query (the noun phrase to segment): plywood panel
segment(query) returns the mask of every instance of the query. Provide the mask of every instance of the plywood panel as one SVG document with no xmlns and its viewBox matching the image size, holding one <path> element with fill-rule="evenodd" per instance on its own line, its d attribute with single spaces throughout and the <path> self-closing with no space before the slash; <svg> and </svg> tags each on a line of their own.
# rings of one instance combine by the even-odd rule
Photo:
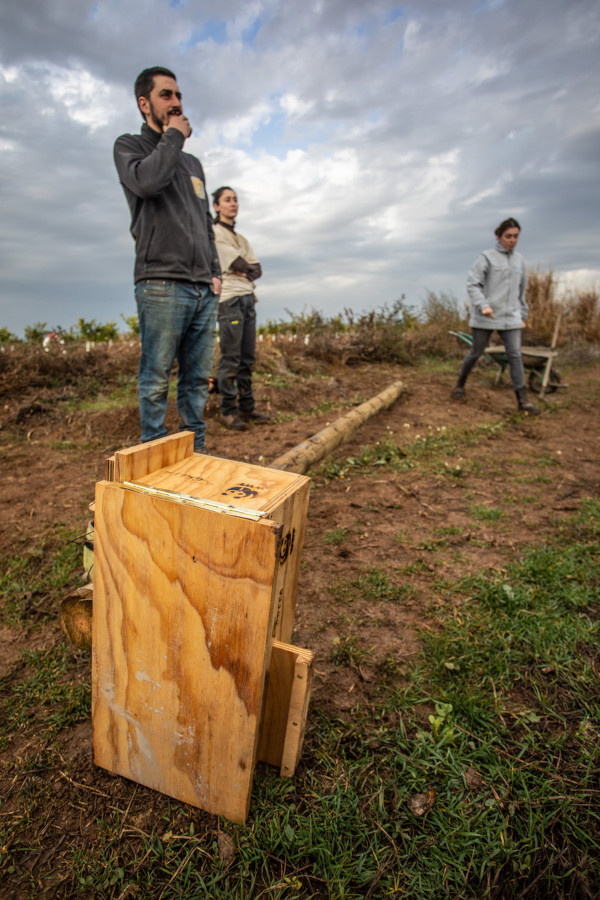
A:
<svg viewBox="0 0 600 900">
<path fill-rule="evenodd" d="M 235 822 L 244 822 L 249 804 L 266 674 L 276 608 L 274 584 L 282 526 L 269 520 L 253 521 L 131 491 L 122 486 L 99 481 L 96 488 L 92 714 L 94 758 L 98 765 L 210 812 L 223 815 Z"/>
<path fill-rule="evenodd" d="M 278 609 L 273 637 L 285 642 L 291 641 L 293 621 L 309 497 L 310 481 L 308 477 L 240 462 L 195 454 L 136 478 L 138 484 L 262 512 L 284 525 L 276 583 Z"/>
</svg>

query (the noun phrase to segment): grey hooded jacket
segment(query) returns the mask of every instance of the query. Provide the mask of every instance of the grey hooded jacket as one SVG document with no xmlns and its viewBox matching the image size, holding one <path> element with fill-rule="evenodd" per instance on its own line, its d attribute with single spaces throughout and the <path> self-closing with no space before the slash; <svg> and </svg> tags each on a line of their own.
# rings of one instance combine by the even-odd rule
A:
<svg viewBox="0 0 600 900">
<path fill-rule="evenodd" d="M 498 243 L 495 248 L 482 252 L 469 272 L 467 279 L 467 291 L 471 306 L 470 327 L 492 330 L 520 329 L 526 321 L 528 310 L 525 298 L 526 280 L 526 271 L 523 258 L 516 250 L 508 251 Z M 482 315 L 482 309 L 489 305 L 494 313 L 494 319 Z"/>
<path fill-rule="evenodd" d="M 213 277 L 220 277 L 221 273 L 214 237 L 202 166 L 196 157 L 182 151 L 184 136 L 175 127 L 160 134 L 144 123 L 140 135 L 122 134 L 114 144 L 114 160 L 131 213 L 131 230 L 136 246 L 134 280 L 159 279 L 211 283 Z"/>
</svg>

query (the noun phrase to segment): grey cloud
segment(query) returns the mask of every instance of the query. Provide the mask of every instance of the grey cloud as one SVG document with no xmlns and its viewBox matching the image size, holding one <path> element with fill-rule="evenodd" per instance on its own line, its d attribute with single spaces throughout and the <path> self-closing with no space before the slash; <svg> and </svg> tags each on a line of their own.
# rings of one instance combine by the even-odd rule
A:
<svg viewBox="0 0 600 900">
<path fill-rule="evenodd" d="M 523 253 L 531 264 L 550 262 L 565 269 L 597 268 L 598 149 L 600 124 L 597 105 L 599 8 L 587 0 L 511 0 L 475 13 L 471 0 L 403 4 L 401 15 L 393 19 L 394 3 L 339 0 L 291 5 L 280 0 L 255 4 L 263 24 L 251 47 L 229 37 L 225 45 L 192 42 L 209 19 L 245 16 L 248 7 L 232 0 L 216 9 L 209 0 L 172 7 L 167 2 L 98 3 L 64 0 L 50 4 L 10 1 L 0 10 L 0 67 L 20 67 L 17 82 L 0 82 L 4 114 L 0 128 L 1 168 L 3 215 L 0 224 L 0 322 L 16 330 L 38 318 L 69 325 L 79 316 L 111 319 L 131 310 L 133 247 L 126 208 L 112 163 L 112 142 L 119 133 L 140 128 L 130 85 L 140 68 L 160 62 L 176 70 L 210 185 L 235 181 L 245 202 L 239 224 L 266 262 L 259 314 L 272 316 L 286 304 L 309 302 L 335 310 L 350 302 L 358 308 L 391 300 L 404 291 L 415 304 L 427 287 L 462 294 L 464 274 L 479 250 L 491 243 L 493 226 L 510 213 L 523 217 Z M 261 156 L 271 151 L 259 126 L 252 148 L 224 139 L 212 146 L 206 136 L 235 123 L 258 103 L 271 103 L 278 116 L 277 98 L 288 91 L 302 102 L 295 114 L 283 117 L 277 157 L 298 146 L 306 147 L 305 165 L 313 170 L 300 187 L 290 166 L 257 184 Z M 48 89 L 48 65 L 88 71 L 107 84 L 107 96 L 97 100 L 108 113 L 107 124 L 94 130 L 75 122 Z M 357 164 L 339 185 L 327 183 L 335 153 L 351 153 Z M 355 286 L 318 292 L 326 277 L 356 272 Z M 438 158 L 451 154 L 453 160 L 439 167 L 439 183 L 431 184 Z M 44 303 L 63 314 L 43 316 Z"/>
</svg>

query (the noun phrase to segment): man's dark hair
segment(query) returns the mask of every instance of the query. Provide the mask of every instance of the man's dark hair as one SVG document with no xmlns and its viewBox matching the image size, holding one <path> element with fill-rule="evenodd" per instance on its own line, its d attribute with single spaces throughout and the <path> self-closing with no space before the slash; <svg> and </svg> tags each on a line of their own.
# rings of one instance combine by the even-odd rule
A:
<svg viewBox="0 0 600 900">
<path fill-rule="evenodd" d="M 138 101 L 140 97 L 144 97 L 148 99 L 153 88 L 155 76 L 160 75 L 172 78 L 176 81 L 176 76 L 172 71 L 164 67 L 156 66 L 143 70 L 138 76 L 134 85 L 134 91 L 136 102 L 139 105 Z M 143 112 L 141 116 L 145 119 Z"/>
<path fill-rule="evenodd" d="M 520 232 L 521 227 L 517 220 L 511 217 L 503 221 L 495 230 L 495 234 L 497 238 L 500 238 L 504 232 L 511 228 L 517 228 Z"/>
</svg>

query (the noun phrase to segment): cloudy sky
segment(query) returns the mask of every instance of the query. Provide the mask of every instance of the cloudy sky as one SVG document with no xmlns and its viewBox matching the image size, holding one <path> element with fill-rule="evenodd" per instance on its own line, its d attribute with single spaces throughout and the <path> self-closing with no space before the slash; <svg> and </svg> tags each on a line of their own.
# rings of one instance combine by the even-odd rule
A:
<svg viewBox="0 0 600 900">
<path fill-rule="evenodd" d="M 0 27 L 0 325 L 20 335 L 25 325 L 41 321 L 69 328 L 79 317 L 105 322 L 135 312 L 132 284 L 133 252 L 127 208 L 113 165 L 112 146 L 119 133 L 138 131 L 141 123 L 131 88 L 136 75 L 147 66 L 161 64 L 175 70 L 194 132 L 185 149 L 203 159 L 209 191 L 226 182 L 239 191 L 238 229 L 249 238 L 264 268 L 258 292 L 260 320 L 317 309 L 330 314 L 348 307 L 357 312 L 405 297 L 416 308 L 428 290 L 450 292 L 463 299 L 465 273 L 479 251 L 493 244 L 492 228 L 510 214 L 524 226 L 519 248 L 530 266 L 553 267 L 565 284 L 600 282 L 600 4 L 595 0 L 426 0 L 402 4 L 389 0 L 92 0 L 1 0 Z"/>
</svg>

